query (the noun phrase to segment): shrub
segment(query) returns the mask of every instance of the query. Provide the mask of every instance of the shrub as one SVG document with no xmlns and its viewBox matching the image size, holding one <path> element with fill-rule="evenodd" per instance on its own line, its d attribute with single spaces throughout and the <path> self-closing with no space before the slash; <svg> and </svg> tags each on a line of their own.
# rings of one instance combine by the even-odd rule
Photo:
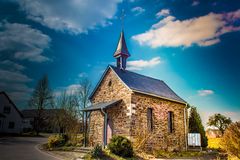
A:
<svg viewBox="0 0 240 160">
<path fill-rule="evenodd" d="M 132 143 L 126 138 L 122 136 L 113 136 L 108 145 L 109 150 L 113 153 L 120 156 L 125 157 L 132 157 L 133 155 L 133 150 Z"/>
<path fill-rule="evenodd" d="M 222 140 L 221 144 L 224 150 L 226 150 L 229 155 L 232 156 L 238 157 L 240 160 L 240 121 L 230 124 L 230 126 L 225 130 Z"/>
<path fill-rule="evenodd" d="M 102 145 L 101 147 L 98 143 L 91 152 L 91 157 L 94 158 L 99 158 L 103 156 L 103 154 Z"/>
<path fill-rule="evenodd" d="M 53 148 L 62 146 L 66 143 L 67 139 L 67 136 L 63 135 L 51 135 L 48 139 L 48 143 L 47 144 L 48 148 Z"/>
</svg>

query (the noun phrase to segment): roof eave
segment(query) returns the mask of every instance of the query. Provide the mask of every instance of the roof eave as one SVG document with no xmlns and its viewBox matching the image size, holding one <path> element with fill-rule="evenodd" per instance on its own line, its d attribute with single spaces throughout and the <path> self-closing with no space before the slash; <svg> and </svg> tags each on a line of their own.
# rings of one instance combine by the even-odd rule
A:
<svg viewBox="0 0 240 160">
<path fill-rule="evenodd" d="M 187 104 L 188 103 L 184 101 L 180 101 L 168 98 L 154 94 L 149 93 L 147 92 L 143 92 L 138 90 L 132 89 L 133 92 L 135 92 L 147 95 L 159 98 L 164 99 L 166 100 L 175 102 L 183 104 Z"/>
</svg>

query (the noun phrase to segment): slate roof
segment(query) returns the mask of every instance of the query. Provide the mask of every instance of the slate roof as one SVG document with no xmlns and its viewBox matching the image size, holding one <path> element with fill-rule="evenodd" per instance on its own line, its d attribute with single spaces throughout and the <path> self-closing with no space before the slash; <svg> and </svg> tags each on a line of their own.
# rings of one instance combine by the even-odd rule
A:
<svg viewBox="0 0 240 160">
<path fill-rule="evenodd" d="M 83 111 L 91 111 L 103 109 L 111 107 L 115 105 L 116 104 L 120 103 L 122 101 L 120 100 L 112 100 L 114 101 L 106 102 L 98 103 L 84 109 L 80 109 Z"/>
<path fill-rule="evenodd" d="M 133 91 L 136 92 L 166 99 L 186 104 L 186 101 L 185 101 L 176 94 L 164 81 L 153 78 L 146 76 L 133 72 L 126 70 L 122 70 L 114 66 L 110 65 L 105 72 L 102 77 L 102 78 L 91 95 L 90 98 L 91 99 L 95 92 L 109 68 L 111 68 L 123 82 L 123 83 Z"/>
</svg>

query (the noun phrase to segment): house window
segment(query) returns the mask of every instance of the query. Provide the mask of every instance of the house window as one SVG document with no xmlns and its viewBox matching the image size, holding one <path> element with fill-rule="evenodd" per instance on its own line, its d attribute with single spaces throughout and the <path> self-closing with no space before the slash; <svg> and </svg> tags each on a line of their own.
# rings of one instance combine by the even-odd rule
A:
<svg viewBox="0 0 240 160">
<path fill-rule="evenodd" d="M 9 122 L 9 126 L 8 127 L 9 129 L 13 129 L 15 125 L 15 123 L 13 122 Z"/>
<path fill-rule="evenodd" d="M 148 130 L 150 133 L 153 129 L 153 117 L 152 113 L 153 115 L 152 108 L 148 108 L 147 111 L 147 124 Z"/>
<path fill-rule="evenodd" d="M 108 86 L 111 87 L 112 83 L 111 79 L 108 83 Z"/>
<path fill-rule="evenodd" d="M 172 111 L 169 111 L 168 114 L 168 129 L 169 133 L 173 133 L 174 129 L 174 124 L 173 123 L 174 121 L 173 116 L 174 116 Z"/>
<path fill-rule="evenodd" d="M 3 110 L 4 113 L 9 114 L 11 109 L 11 107 L 9 106 L 4 106 L 4 112 Z"/>
</svg>

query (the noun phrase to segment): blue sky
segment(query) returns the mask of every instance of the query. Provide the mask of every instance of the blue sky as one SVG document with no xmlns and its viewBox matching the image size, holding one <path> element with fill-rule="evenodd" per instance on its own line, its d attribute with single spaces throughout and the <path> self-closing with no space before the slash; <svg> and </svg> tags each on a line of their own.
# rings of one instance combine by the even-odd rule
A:
<svg viewBox="0 0 240 160">
<path fill-rule="evenodd" d="M 116 62 L 112 56 L 115 50 L 121 29 L 120 17 L 123 9 L 125 14 L 124 23 L 125 36 L 131 56 L 128 60 L 128 69 L 136 72 L 163 80 L 180 96 L 192 105 L 197 106 L 205 124 L 209 115 L 216 113 L 221 113 L 227 116 L 231 116 L 233 120 L 240 120 L 240 34 L 240 2 L 236 0 L 208 0 L 154 0 L 107 0 L 103 1 L 93 0 L 84 1 L 76 0 L 57 1 L 37 0 L 33 1 L 27 0 L 1 0 L 0 5 L 0 90 L 5 90 L 14 100 L 20 108 L 28 107 L 26 103 L 38 79 L 44 74 L 48 74 L 52 89 L 56 92 L 66 89 L 70 91 L 79 87 L 78 81 L 84 77 L 90 78 L 94 87 L 108 64 Z"/>
</svg>

